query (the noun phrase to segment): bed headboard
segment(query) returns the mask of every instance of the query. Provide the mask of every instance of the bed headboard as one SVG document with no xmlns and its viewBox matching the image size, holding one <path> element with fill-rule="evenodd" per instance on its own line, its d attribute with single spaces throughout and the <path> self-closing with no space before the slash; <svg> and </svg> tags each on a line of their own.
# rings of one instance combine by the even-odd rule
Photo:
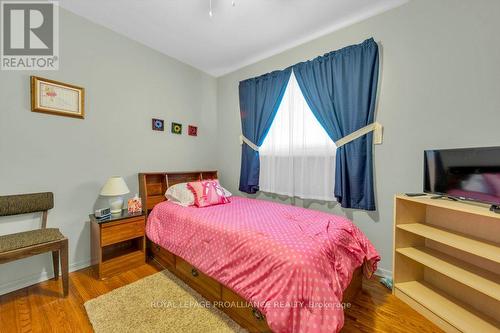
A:
<svg viewBox="0 0 500 333">
<path fill-rule="evenodd" d="M 189 171 L 185 172 L 162 172 L 138 173 L 140 196 L 142 200 L 143 208 L 147 215 L 154 206 L 159 203 L 166 200 L 164 195 L 167 189 L 171 186 L 179 183 L 210 179 L 218 179 L 217 171 Z"/>
</svg>

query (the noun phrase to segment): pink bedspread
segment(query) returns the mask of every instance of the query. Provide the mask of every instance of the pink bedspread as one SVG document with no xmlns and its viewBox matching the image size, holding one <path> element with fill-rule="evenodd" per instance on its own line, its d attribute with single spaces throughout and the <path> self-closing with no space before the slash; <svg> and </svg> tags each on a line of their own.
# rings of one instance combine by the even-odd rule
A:
<svg viewBox="0 0 500 333">
<path fill-rule="evenodd" d="M 155 206 L 148 218 L 147 235 L 152 241 L 188 261 L 203 272 L 229 287 L 254 304 L 266 317 L 269 327 L 275 332 L 337 332 L 342 328 L 344 320 L 342 304 L 343 291 L 349 284 L 354 270 L 362 265 L 365 260 L 365 274 L 370 275 L 375 269 L 380 257 L 366 236 L 348 219 L 322 212 L 266 201 L 232 196 L 230 204 L 202 208 L 184 207 L 165 201 Z"/>
</svg>

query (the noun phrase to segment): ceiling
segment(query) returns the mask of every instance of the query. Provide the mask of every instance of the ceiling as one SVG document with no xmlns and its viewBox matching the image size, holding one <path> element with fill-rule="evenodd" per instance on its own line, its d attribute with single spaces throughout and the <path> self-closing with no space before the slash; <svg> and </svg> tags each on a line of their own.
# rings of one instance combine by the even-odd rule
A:
<svg viewBox="0 0 500 333">
<path fill-rule="evenodd" d="M 68 10 L 201 70 L 214 76 L 220 76 L 273 55 L 300 44 L 400 5 L 407 0 L 235 0 L 235 7 L 232 6 L 232 0 L 212 0 L 213 16 L 209 16 L 209 0 L 61 0 L 59 5 Z"/>
</svg>

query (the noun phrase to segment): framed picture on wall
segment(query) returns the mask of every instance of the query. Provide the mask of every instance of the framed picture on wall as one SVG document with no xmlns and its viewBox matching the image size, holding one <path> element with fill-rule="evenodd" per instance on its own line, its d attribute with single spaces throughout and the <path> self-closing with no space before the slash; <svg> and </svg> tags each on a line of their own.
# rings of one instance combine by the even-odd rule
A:
<svg viewBox="0 0 500 333">
<path fill-rule="evenodd" d="M 197 136 L 197 126 L 191 125 L 189 125 L 188 128 L 188 135 L 191 136 Z"/>
<path fill-rule="evenodd" d="M 172 122 L 171 127 L 171 133 L 176 134 L 182 134 L 182 124 L 178 123 Z"/>
<path fill-rule="evenodd" d="M 34 76 L 31 76 L 31 108 L 33 112 L 38 112 L 84 119 L 84 88 L 56 81 Z"/>
<path fill-rule="evenodd" d="M 155 118 L 153 118 L 152 121 L 152 130 L 157 131 L 164 131 L 164 120 Z"/>
</svg>

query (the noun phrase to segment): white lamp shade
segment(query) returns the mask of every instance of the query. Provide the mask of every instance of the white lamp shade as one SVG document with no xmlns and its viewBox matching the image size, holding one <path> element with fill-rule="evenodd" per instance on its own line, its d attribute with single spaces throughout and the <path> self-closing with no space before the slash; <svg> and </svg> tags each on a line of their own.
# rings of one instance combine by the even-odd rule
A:
<svg viewBox="0 0 500 333">
<path fill-rule="evenodd" d="M 108 179 L 106 183 L 101 190 L 100 195 L 105 196 L 120 196 L 126 194 L 130 192 L 123 178 L 118 176 L 119 177 L 112 177 Z"/>
</svg>

